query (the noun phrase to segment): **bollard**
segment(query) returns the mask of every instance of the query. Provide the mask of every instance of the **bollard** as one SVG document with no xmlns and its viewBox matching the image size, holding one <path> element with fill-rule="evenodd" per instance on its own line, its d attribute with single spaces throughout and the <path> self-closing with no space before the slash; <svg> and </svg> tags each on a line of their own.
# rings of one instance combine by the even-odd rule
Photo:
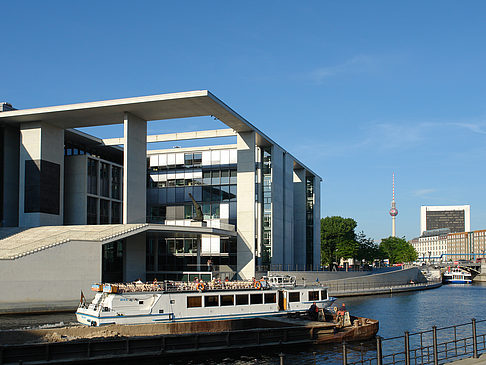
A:
<svg viewBox="0 0 486 365">
<path fill-rule="evenodd" d="M 404 339 L 405 341 L 405 350 L 404 348 L 405 354 L 405 365 L 410 365 L 410 353 L 409 336 L 409 332 L 407 331 L 405 331 Z"/>
<path fill-rule="evenodd" d="M 438 356 L 437 337 L 437 327 L 435 326 L 432 327 L 433 331 L 433 349 L 434 361 L 434 365 L 438 365 Z"/>
<path fill-rule="evenodd" d="M 313 352 L 313 357 L 314 361 L 313 364 L 316 365 L 317 363 L 316 356 L 316 352 Z"/>
<path fill-rule="evenodd" d="M 472 328 L 473 346 L 473 358 L 478 358 L 477 340 L 476 327 L 476 320 L 474 317 L 472 320 Z"/>
<path fill-rule="evenodd" d="M 382 339 L 380 336 L 376 336 L 377 344 L 377 365 L 381 365 L 383 364 L 382 349 Z"/>
<path fill-rule="evenodd" d="M 343 365 L 347 365 L 347 350 L 346 343 L 344 340 L 342 343 Z"/>
<path fill-rule="evenodd" d="M 280 365 L 284 365 L 284 359 L 285 355 L 282 353 L 279 354 L 280 360 Z"/>
</svg>

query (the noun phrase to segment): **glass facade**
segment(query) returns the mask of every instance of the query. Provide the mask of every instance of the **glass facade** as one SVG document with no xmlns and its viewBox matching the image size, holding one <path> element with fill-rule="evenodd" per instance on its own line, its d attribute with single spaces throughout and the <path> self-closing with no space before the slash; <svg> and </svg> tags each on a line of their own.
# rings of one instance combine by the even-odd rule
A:
<svg viewBox="0 0 486 365">
<path fill-rule="evenodd" d="M 109 243 L 102 246 L 102 281 L 114 283 L 119 282 L 123 282 L 123 240 L 113 242 Z"/>
<path fill-rule="evenodd" d="M 313 253 L 314 231 L 314 205 L 315 201 L 314 196 L 314 177 L 308 175 L 306 178 L 306 264 L 307 268 L 312 269 L 314 263 L 313 260 Z"/>
<path fill-rule="evenodd" d="M 265 265 L 271 264 L 272 250 L 272 166 L 271 149 L 262 149 L 262 167 L 261 171 L 262 191 L 263 202 L 262 227 L 262 264 Z"/>
<path fill-rule="evenodd" d="M 173 225 L 182 224 L 184 220 L 191 220 L 195 215 L 195 210 L 189 193 L 200 206 L 205 220 L 236 225 L 236 194 L 236 150 L 206 150 L 202 151 L 164 153 L 150 156 L 147 186 L 147 222 Z M 231 277 L 236 269 L 236 239 L 227 237 L 194 237 L 190 236 L 174 237 L 164 237 L 159 234 L 149 234 L 147 238 L 146 254 L 147 279 L 182 279 L 183 272 L 210 271 L 216 270 L 227 273 Z M 197 252 L 198 244 L 200 248 L 201 266 L 197 266 Z"/>
</svg>

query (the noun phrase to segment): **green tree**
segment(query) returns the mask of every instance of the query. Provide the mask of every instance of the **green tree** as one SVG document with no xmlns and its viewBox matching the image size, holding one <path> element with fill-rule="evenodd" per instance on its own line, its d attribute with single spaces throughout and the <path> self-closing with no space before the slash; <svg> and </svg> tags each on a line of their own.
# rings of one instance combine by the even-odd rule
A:
<svg viewBox="0 0 486 365">
<path fill-rule="evenodd" d="M 389 237 L 382 240 L 379 247 L 382 254 L 385 258 L 389 258 L 391 264 L 414 261 L 418 258 L 418 254 L 411 244 L 408 243 L 405 239 L 405 237 L 401 238 L 395 237 Z"/>
<path fill-rule="evenodd" d="M 337 216 L 322 218 L 321 221 L 321 260 L 323 264 L 332 265 L 332 263 L 342 257 L 345 258 L 355 257 L 359 247 L 356 241 L 355 229 L 357 225 L 356 221 L 351 218 L 344 218 Z"/>
<path fill-rule="evenodd" d="M 363 260 L 369 263 L 373 262 L 374 259 L 380 258 L 380 253 L 379 246 L 375 243 L 373 239 L 367 237 L 362 230 L 356 235 L 356 239 L 359 245 L 357 254 L 357 258 L 361 261 Z"/>
</svg>

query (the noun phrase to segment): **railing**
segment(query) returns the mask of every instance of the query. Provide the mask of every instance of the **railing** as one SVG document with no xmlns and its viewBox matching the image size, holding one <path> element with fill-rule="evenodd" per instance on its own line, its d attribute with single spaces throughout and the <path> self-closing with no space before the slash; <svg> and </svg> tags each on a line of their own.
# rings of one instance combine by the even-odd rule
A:
<svg viewBox="0 0 486 365">
<path fill-rule="evenodd" d="M 426 282 L 404 282 L 404 280 L 398 281 L 375 282 L 371 281 L 365 281 L 352 283 L 346 282 L 341 282 L 337 283 L 330 281 L 323 282 L 324 285 L 328 287 L 328 290 L 337 293 L 373 290 L 385 289 L 402 288 L 409 287 L 411 288 L 421 286 L 440 283 L 442 279 L 433 279 Z"/>
<path fill-rule="evenodd" d="M 361 343 L 359 346 L 343 343 L 342 361 L 344 365 L 367 364 L 387 365 L 392 364 L 416 365 L 421 364 L 432 364 L 437 365 L 468 357 L 478 358 L 479 351 L 484 351 L 486 347 L 486 320 L 478 320 L 472 319 L 470 323 L 438 328 L 434 325 L 431 330 L 412 333 L 405 331 L 404 335 L 385 339 L 377 336 L 375 345 Z"/>
</svg>

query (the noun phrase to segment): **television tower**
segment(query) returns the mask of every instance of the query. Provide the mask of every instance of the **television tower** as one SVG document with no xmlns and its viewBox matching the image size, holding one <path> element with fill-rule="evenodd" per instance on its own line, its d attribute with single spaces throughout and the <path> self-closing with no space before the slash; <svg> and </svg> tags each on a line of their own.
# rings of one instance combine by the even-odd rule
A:
<svg viewBox="0 0 486 365">
<path fill-rule="evenodd" d="M 395 191 L 394 176 L 394 172 L 393 174 L 393 184 L 392 186 L 393 196 L 391 204 L 391 208 L 389 211 L 390 216 L 391 214 L 392 220 L 392 237 L 396 237 L 396 216 L 398 215 L 398 211 L 396 207 L 395 198 Z"/>
</svg>

